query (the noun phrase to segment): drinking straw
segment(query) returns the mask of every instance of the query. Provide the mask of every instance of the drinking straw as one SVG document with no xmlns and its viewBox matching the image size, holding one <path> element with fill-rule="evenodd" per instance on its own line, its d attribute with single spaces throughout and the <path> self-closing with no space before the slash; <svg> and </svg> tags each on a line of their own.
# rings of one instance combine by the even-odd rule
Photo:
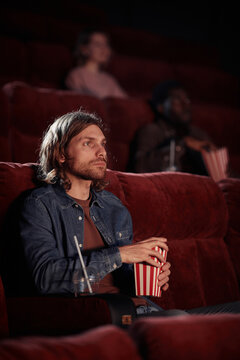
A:
<svg viewBox="0 0 240 360">
<path fill-rule="evenodd" d="M 170 143 L 170 154 L 169 165 L 169 169 L 173 171 L 175 170 L 175 141 L 173 138 Z"/>
<path fill-rule="evenodd" d="M 81 252 L 80 247 L 82 247 L 82 244 L 79 244 L 77 238 L 76 234 L 75 236 L 74 234 L 74 239 L 78 253 L 79 257 L 82 267 L 84 274 L 87 284 L 89 291 L 89 293 L 93 293 L 91 285 L 89 281 L 88 275 L 87 272 L 83 259 Z"/>
</svg>

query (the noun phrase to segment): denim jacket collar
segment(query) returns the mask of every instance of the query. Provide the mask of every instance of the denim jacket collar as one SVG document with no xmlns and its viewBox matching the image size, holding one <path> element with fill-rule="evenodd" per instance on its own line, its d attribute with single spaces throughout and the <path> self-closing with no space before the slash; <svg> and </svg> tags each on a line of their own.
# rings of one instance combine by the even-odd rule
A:
<svg viewBox="0 0 240 360">
<path fill-rule="evenodd" d="M 76 202 L 72 197 L 68 195 L 63 187 L 59 184 L 55 184 L 53 187 L 54 190 L 57 195 L 57 200 L 58 198 L 61 207 L 64 208 L 68 208 L 74 205 Z M 91 189 L 92 199 L 91 206 L 93 205 L 97 205 L 101 208 L 104 208 L 103 202 L 101 200 L 101 192 L 96 192 L 95 190 Z"/>
</svg>

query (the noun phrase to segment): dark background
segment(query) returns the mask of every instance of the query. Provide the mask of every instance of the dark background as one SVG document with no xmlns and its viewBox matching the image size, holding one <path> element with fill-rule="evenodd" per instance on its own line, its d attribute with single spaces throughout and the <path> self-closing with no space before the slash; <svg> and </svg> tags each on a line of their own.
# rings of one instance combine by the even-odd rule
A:
<svg viewBox="0 0 240 360">
<path fill-rule="evenodd" d="M 154 1 L 150 0 L 128 1 L 97 1 L 91 0 L 85 1 L 75 0 L 71 0 L 71 3 L 80 3 L 90 8 L 93 7 L 102 9 L 106 14 L 107 19 L 110 24 L 124 26 L 152 31 L 168 37 L 177 37 L 211 45 L 217 47 L 220 52 L 222 61 L 223 69 L 235 75 L 240 76 L 239 63 L 240 58 L 238 49 L 240 32 L 239 27 L 239 15 L 238 2 L 228 1 L 179 1 L 167 0 L 169 1 Z M 5 1 L 1 1 L 1 6 L 4 7 L 48 13 L 57 17 L 65 15 L 68 16 L 63 9 L 70 5 L 67 0 L 42 0 L 38 1 L 22 0 L 13 0 Z M 81 15 L 74 13 L 75 20 L 82 22 Z"/>
<path fill-rule="evenodd" d="M 147 0 L 117 2 L 113 1 L 109 4 L 108 1 L 93 1 L 78 1 L 81 3 L 101 8 L 107 13 L 109 22 L 113 25 L 119 25 L 142 29 L 159 33 L 159 34 L 171 37 L 177 37 L 197 41 L 195 42 L 205 43 L 217 47 L 221 54 L 223 66 L 228 72 L 240 76 L 239 63 L 240 58 L 239 51 L 240 20 L 239 17 L 240 10 L 237 2 L 231 1 L 174 1 L 170 0 L 166 1 L 155 1 Z"/>
</svg>

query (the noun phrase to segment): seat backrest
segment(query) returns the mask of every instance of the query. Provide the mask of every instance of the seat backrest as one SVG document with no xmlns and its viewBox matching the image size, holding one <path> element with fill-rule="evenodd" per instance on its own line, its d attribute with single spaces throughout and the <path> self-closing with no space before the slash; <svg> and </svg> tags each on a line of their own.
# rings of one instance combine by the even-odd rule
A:
<svg viewBox="0 0 240 360">
<path fill-rule="evenodd" d="M 10 142 L 10 105 L 9 100 L 6 94 L 1 89 L 0 92 L 0 161 L 11 161 L 12 159 L 11 155 Z"/>
<path fill-rule="evenodd" d="M 175 78 L 185 86 L 190 96 L 193 101 L 205 102 L 222 105 L 227 105 L 235 107 L 239 107 L 239 103 L 240 87 L 239 79 L 235 76 L 220 69 L 216 69 L 209 67 L 190 65 L 188 63 L 182 64 L 174 64 Z"/>
<path fill-rule="evenodd" d="M 17 80 L 26 81 L 27 77 L 28 70 L 28 66 L 27 53 L 25 44 L 17 39 L 4 36 L 0 36 L 0 47 L 1 51 L 0 64 L 0 84 L 3 85 L 10 81 Z"/>
<path fill-rule="evenodd" d="M 28 54 L 29 70 L 29 74 L 28 81 L 36 86 L 43 87 L 48 87 L 60 89 L 64 88 L 64 80 L 66 76 L 68 71 L 72 68 L 72 55 L 68 47 L 60 44 L 51 44 L 36 42 L 29 42 L 27 45 Z"/>
<path fill-rule="evenodd" d="M 111 169 L 126 171 L 131 155 L 131 147 L 134 140 L 135 134 L 138 129 L 145 124 L 153 121 L 154 115 L 147 101 L 136 98 L 118 99 L 120 98 L 108 98 L 103 100 L 106 108 L 108 120 L 108 126 L 110 131 L 109 142 L 109 149 L 111 161 Z"/>
<path fill-rule="evenodd" d="M 115 54 L 115 56 L 113 57 L 108 69 L 119 82 L 129 95 L 141 98 L 151 98 L 152 91 L 156 85 L 164 81 L 174 78 L 174 72 L 172 67 L 169 63 L 162 61 L 154 59 L 147 59 L 142 57 L 130 56 Z"/>
<path fill-rule="evenodd" d="M 7 311 L 5 297 L 4 290 L 1 277 L 0 275 L 0 339 L 9 335 L 8 322 Z"/>
<path fill-rule="evenodd" d="M 154 236 L 162 236 L 168 239 L 170 249 L 168 258 L 172 265 L 172 272 L 169 291 L 156 301 L 165 308 L 190 308 L 235 300 L 239 298 L 239 290 L 235 271 L 224 239 L 228 228 L 228 215 L 227 206 L 222 193 L 218 186 L 209 178 L 190 174 L 174 173 L 134 174 L 108 170 L 107 175 L 110 184 L 107 189 L 119 197 L 130 212 L 133 220 L 134 242 Z M 0 163 L 0 218 L 2 222 L 10 206 L 13 202 L 22 192 L 35 186 L 33 180 L 34 166 L 30 164 Z"/>
<path fill-rule="evenodd" d="M 223 195 L 218 186 L 208 177 L 179 173 L 163 173 L 139 174 L 116 172 L 110 172 L 109 177 L 110 183 L 109 190 L 117 194 L 129 210 L 133 218 L 134 242 L 156 236 L 162 236 L 168 239 L 170 250 L 168 254 L 168 259 L 172 265 L 171 269 L 170 288 L 158 301 L 163 308 L 191 308 L 239 299 L 239 290 L 235 271 L 224 239 L 228 229 L 228 211 Z"/>
<path fill-rule="evenodd" d="M 90 112 L 95 112 L 104 119 L 106 118 L 104 106 L 99 99 L 90 96 L 80 95 L 70 91 L 64 91 L 51 89 L 35 88 L 23 83 L 13 83 L 15 82 L 4 85 L 4 91 L 8 96 L 11 107 L 11 119 L 12 159 L 17 162 L 35 162 L 38 158 L 38 152 L 41 139 L 44 132 L 47 128 L 57 117 L 72 111 L 75 111 L 81 108 Z"/>
</svg>

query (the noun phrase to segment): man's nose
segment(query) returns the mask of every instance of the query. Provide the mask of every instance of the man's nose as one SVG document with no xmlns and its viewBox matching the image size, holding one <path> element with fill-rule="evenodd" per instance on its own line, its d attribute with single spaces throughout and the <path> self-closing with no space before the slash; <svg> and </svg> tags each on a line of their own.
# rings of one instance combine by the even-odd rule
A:
<svg viewBox="0 0 240 360">
<path fill-rule="evenodd" d="M 97 156 L 103 156 L 105 158 L 107 153 L 106 150 L 105 146 L 103 145 L 99 145 L 97 151 Z"/>
</svg>

